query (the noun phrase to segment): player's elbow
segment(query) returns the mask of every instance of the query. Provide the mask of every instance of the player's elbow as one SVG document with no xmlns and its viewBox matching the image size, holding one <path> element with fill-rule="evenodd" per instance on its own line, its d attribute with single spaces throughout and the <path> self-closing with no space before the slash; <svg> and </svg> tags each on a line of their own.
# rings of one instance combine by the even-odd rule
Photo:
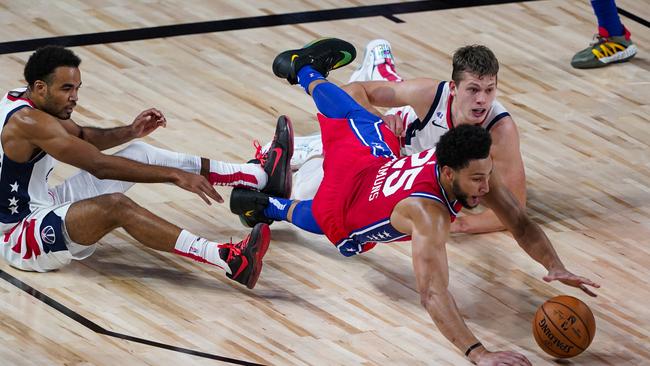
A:
<svg viewBox="0 0 650 366">
<path fill-rule="evenodd" d="M 441 303 L 440 298 L 447 295 L 447 289 L 431 287 L 427 287 L 424 291 L 421 291 L 420 297 L 420 301 L 423 307 L 427 309 L 433 309 L 438 308 L 439 304 Z"/>
<path fill-rule="evenodd" d="M 358 82 L 353 82 L 348 84 L 347 84 L 342 87 L 343 90 L 354 99 L 358 101 L 358 100 L 367 99 L 367 95 L 363 86 Z"/>
</svg>

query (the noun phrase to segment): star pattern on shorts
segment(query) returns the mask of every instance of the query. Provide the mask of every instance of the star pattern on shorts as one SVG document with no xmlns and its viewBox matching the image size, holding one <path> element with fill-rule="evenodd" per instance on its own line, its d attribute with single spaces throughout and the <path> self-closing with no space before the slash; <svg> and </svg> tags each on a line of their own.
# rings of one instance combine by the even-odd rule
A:
<svg viewBox="0 0 650 366">
<path fill-rule="evenodd" d="M 11 198 L 9 198 L 9 205 L 12 206 L 16 206 L 18 205 L 18 201 L 19 201 L 17 198 L 13 197 Z"/>
<path fill-rule="evenodd" d="M 11 188 L 11 192 L 17 192 L 19 187 L 19 185 L 16 180 L 14 183 L 15 184 L 9 184 Z"/>
</svg>

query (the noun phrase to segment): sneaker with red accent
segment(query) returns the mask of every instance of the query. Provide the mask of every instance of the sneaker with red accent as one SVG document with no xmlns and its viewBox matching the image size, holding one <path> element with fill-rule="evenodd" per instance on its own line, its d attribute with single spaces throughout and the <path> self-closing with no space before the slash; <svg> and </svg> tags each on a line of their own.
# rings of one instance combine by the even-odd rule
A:
<svg viewBox="0 0 650 366">
<path fill-rule="evenodd" d="M 349 83 L 356 82 L 371 81 L 371 80 L 400 82 L 404 79 L 396 72 L 394 55 L 392 53 L 390 43 L 383 39 L 376 39 L 369 42 L 366 47 L 363 60 L 360 66 L 354 71 L 349 80 Z"/>
<path fill-rule="evenodd" d="M 268 180 L 266 186 L 260 191 L 275 197 L 288 198 L 291 196 L 292 182 L 292 175 L 290 162 L 294 151 L 294 138 L 293 127 L 290 119 L 283 115 L 278 118 L 274 138 L 267 152 L 264 152 L 258 142 L 254 145 L 257 149 L 255 159 L 259 161 L 268 176 Z"/>
<path fill-rule="evenodd" d="M 247 286 L 250 289 L 254 288 L 262 269 L 263 263 L 263 258 L 268 248 L 270 241 L 270 227 L 266 224 L 260 223 L 255 226 L 250 234 L 239 243 L 228 243 L 219 245 L 219 253 L 221 257 L 229 266 L 231 273 L 227 274 L 227 277 Z"/>
<path fill-rule="evenodd" d="M 574 68 L 583 69 L 603 67 L 613 63 L 618 63 L 628 61 L 636 55 L 637 51 L 637 46 L 631 40 L 631 33 L 624 27 L 624 34 L 620 36 L 610 36 L 607 30 L 603 27 L 599 27 L 599 33 L 594 36 L 594 41 L 586 48 L 575 54 L 571 60 L 571 64 Z"/>
</svg>

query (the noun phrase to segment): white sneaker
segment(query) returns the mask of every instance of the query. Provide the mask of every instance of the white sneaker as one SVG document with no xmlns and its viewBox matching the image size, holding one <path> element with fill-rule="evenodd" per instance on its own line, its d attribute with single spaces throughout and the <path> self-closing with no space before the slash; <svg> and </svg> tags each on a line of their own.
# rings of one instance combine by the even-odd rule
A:
<svg viewBox="0 0 650 366">
<path fill-rule="evenodd" d="M 362 63 L 353 73 L 348 82 L 378 80 L 392 81 L 399 82 L 403 80 L 397 73 L 395 69 L 395 61 L 391 49 L 390 43 L 382 39 L 376 39 L 369 42 L 366 46 Z"/>
<path fill-rule="evenodd" d="M 301 136 L 294 136 L 294 151 L 290 163 L 292 171 L 297 171 L 305 162 L 313 157 L 322 155 L 322 142 L 320 134 L 313 134 L 315 135 Z M 267 152 L 271 144 L 270 142 L 262 147 L 262 152 Z"/>
</svg>

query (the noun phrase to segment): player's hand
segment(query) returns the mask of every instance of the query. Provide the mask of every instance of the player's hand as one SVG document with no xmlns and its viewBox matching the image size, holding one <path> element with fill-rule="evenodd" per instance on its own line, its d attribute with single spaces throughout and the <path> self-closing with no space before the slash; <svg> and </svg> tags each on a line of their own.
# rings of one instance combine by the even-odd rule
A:
<svg viewBox="0 0 650 366">
<path fill-rule="evenodd" d="M 142 112 L 136 117 L 131 125 L 132 132 L 134 138 L 140 138 L 148 135 L 159 127 L 166 127 L 166 119 L 162 112 L 155 108 L 151 108 Z"/>
<path fill-rule="evenodd" d="M 482 366 L 532 366 L 531 362 L 522 354 L 515 352 L 510 351 L 500 352 L 494 352 L 484 351 L 480 356 L 478 360 L 477 365 Z"/>
<path fill-rule="evenodd" d="M 222 197 L 218 194 L 214 188 L 204 176 L 182 171 L 174 181 L 177 186 L 191 192 L 195 193 L 209 205 L 212 205 L 208 197 L 219 203 L 223 203 L 224 201 Z"/>
<path fill-rule="evenodd" d="M 600 288 L 600 285 L 584 277 L 578 276 L 570 272 L 563 268 L 559 269 L 551 269 L 547 275 L 543 277 L 543 281 L 549 282 L 557 280 L 568 286 L 576 287 L 582 290 L 587 294 L 593 297 L 598 296 L 588 288 L 587 285 L 596 288 Z"/>
<path fill-rule="evenodd" d="M 401 137 L 405 137 L 405 132 L 403 119 L 397 115 L 386 115 L 381 118 L 387 126 L 396 136 Z"/>
</svg>

